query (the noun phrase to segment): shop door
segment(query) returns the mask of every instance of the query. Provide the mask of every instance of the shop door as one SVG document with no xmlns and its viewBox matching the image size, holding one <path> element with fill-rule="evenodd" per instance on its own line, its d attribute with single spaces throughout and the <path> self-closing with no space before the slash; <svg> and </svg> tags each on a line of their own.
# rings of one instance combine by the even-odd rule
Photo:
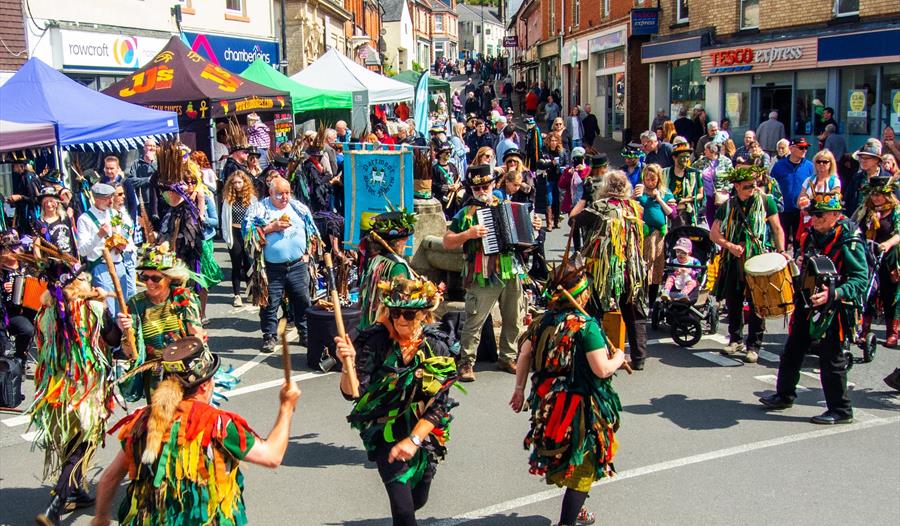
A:
<svg viewBox="0 0 900 526">
<path fill-rule="evenodd" d="M 784 126 L 786 131 L 792 130 L 791 122 L 792 100 L 792 88 L 789 86 L 767 86 L 754 88 L 754 97 L 756 121 L 757 126 L 762 122 L 768 120 L 768 115 L 771 110 L 777 110 L 779 115 L 778 119 Z"/>
</svg>

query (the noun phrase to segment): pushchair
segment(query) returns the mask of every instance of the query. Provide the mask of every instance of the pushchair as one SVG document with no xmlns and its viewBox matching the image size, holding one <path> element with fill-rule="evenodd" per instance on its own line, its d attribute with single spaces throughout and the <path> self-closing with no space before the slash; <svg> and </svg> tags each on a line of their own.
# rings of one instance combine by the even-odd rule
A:
<svg viewBox="0 0 900 526">
<path fill-rule="evenodd" d="M 698 286 L 683 300 L 674 300 L 662 296 L 658 298 L 652 307 L 651 316 L 651 327 L 656 331 L 663 322 L 670 327 L 671 336 L 677 345 L 688 348 L 696 345 L 702 337 L 704 322 L 711 333 L 715 333 L 718 327 L 719 315 L 718 305 L 707 288 L 707 270 L 710 262 L 717 251 L 716 245 L 711 241 L 708 229 L 699 226 L 683 225 L 674 228 L 667 233 L 664 239 L 664 253 L 666 260 L 664 270 L 666 277 L 683 268 L 695 269 Z M 671 262 L 675 260 L 675 246 L 677 241 L 683 238 L 689 239 L 693 246 L 691 255 L 699 261 L 700 265 L 682 265 Z"/>
<path fill-rule="evenodd" d="M 866 244 L 866 254 L 867 264 L 870 270 L 867 291 L 861 311 L 862 318 L 870 318 L 870 323 L 878 317 L 879 312 L 879 282 L 878 273 L 883 255 L 876 241 L 868 240 Z M 855 363 L 869 363 L 874 359 L 877 349 L 877 339 L 872 329 L 866 331 L 861 323 L 858 332 L 853 341 L 846 339 L 844 345 L 844 352 L 849 366 Z M 851 351 L 852 343 L 856 344 L 862 351 L 862 358 L 855 357 Z"/>
</svg>

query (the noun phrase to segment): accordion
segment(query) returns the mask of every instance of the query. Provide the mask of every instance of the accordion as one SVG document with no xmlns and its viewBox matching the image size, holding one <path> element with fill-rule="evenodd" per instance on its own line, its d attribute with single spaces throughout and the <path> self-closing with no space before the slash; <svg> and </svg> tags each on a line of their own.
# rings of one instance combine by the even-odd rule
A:
<svg viewBox="0 0 900 526">
<path fill-rule="evenodd" d="M 802 272 L 799 277 L 800 281 L 799 286 L 794 288 L 800 291 L 801 306 L 808 309 L 813 308 L 811 298 L 813 295 L 827 287 L 833 297 L 834 291 L 840 283 L 840 276 L 833 262 L 830 258 L 823 256 L 811 256 L 804 259 Z M 822 307 L 827 307 L 827 304 Z"/>
<path fill-rule="evenodd" d="M 513 249 L 530 247 L 535 244 L 534 229 L 531 220 L 531 203 L 503 202 L 496 206 L 481 208 L 476 211 L 478 224 L 484 226 L 488 232 L 482 239 L 483 250 L 485 255 L 492 255 Z"/>
</svg>

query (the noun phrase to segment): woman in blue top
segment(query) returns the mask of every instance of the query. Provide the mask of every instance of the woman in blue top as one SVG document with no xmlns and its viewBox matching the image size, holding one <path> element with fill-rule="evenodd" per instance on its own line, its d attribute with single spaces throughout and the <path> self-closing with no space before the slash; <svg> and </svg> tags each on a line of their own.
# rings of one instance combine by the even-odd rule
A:
<svg viewBox="0 0 900 526">
<path fill-rule="evenodd" d="M 650 306 L 654 303 L 663 279 L 663 268 L 665 263 L 664 250 L 664 238 L 667 228 L 667 219 L 676 209 L 676 201 L 674 196 L 662 179 L 662 168 L 657 164 L 653 163 L 644 167 L 642 171 L 642 184 L 637 185 L 634 192 L 635 198 L 643 208 L 644 234 L 643 255 L 646 262 L 649 278 L 648 297 Z"/>
<path fill-rule="evenodd" d="M 188 194 L 194 199 L 201 213 L 201 219 L 203 240 L 201 247 L 200 273 L 205 279 L 205 287 L 200 288 L 198 295 L 200 300 L 202 324 L 206 325 L 209 321 L 205 314 L 209 289 L 223 280 L 223 274 L 214 257 L 213 239 L 219 224 L 219 220 L 214 195 L 203 183 L 200 177 L 188 177 L 186 181 Z"/>
</svg>

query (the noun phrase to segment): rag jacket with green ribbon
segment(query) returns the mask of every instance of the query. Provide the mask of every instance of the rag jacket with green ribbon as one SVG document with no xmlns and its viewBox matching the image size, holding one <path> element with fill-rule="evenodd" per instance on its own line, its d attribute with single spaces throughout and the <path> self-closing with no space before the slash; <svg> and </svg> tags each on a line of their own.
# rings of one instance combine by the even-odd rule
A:
<svg viewBox="0 0 900 526">
<path fill-rule="evenodd" d="M 45 451 L 44 478 L 58 474 L 76 448 L 76 443 L 87 443 L 87 450 L 74 472 L 87 472 L 96 449 L 102 444 L 106 422 L 114 407 L 113 385 L 109 381 L 111 362 L 107 347 L 100 336 L 102 332 L 112 326 L 112 319 L 105 310 L 105 303 L 88 300 L 78 300 L 68 303 L 65 321 L 60 319 L 57 305 L 43 307 L 35 317 L 37 353 L 37 363 L 34 376 L 36 389 L 34 400 L 28 411 L 32 425 L 38 432 L 36 441 Z"/>
<path fill-rule="evenodd" d="M 549 311 L 534 320 L 522 338 L 532 343 L 531 392 L 528 399 L 531 410 L 531 428 L 524 441 L 524 449 L 533 449 L 529 461 L 531 474 L 546 476 L 548 483 L 560 484 L 574 473 L 577 467 L 587 461 L 594 462 L 594 478 L 598 479 L 614 473 L 612 461 L 617 449 L 615 433 L 619 426 L 620 400 L 612 385 L 612 377 L 602 379 L 594 376 L 586 358 L 589 352 L 606 352 L 606 339 L 597 321 L 573 309 Z"/>
<path fill-rule="evenodd" d="M 397 475 L 391 482 L 409 483 L 413 487 L 420 481 L 429 464 L 435 464 L 444 458 L 452 419 L 449 411 L 458 404 L 449 395 L 450 388 L 455 385 L 458 377 L 455 357 L 450 354 L 450 337 L 435 326 L 426 326 L 417 353 L 407 365 L 403 363 L 400 347 L 390 336 L 387 329 L 379 322 L 359 334 L 355 342 L 357 353 L 357 373 L 360 383 L 360 398 L 356 401 L 348 420 L 353 428 L 358 430 L 370 459 L 374 461 L 374 452 L 380 444 L 392 445 L 408 437 L 419 420 L 424 419 L 433 424 L 434 428 L 413 457 L 407 462 L 408 468 Z"/>
<path fill-rule="evenodd" d="M 715 218 L 719 222 L 722 234 L 727 241 L 744 247 L 744 255 L 740 259 L 727 250 L 723 251 L 718 275 L 713 292 L 717 298 L 724 299 L 728 294 L 744 290 L 743 264 L 753 257 L 770 251 L 775 248 L 767 218 L 777 213 L 777 206 L 772 195 L 754 193 L 747 201 L 741 201 L 734 195 L 728 201 L 717 209 Z"/>
<path fill-rule="evenodd" d="M 118 438 L 121 442 L 130 481 L 118 513 L 119 524 L 124 526 L 177 525 L 182 526 L 197 525 L 240 526 L 247 523 L 243 498 L 243 478 L 239 464 L 255 443 L 256 435 L 242 417 L 196 400 L 182 400 L 177 408 L 174 419 L 164 433 L 161 446 L 154 464 L 142 464 L 142 458 L 147 440 L 148 422 L 151 418 L 150 407 L 145 407 L 124 418 L 110 430 L 110 434 L 118 432 Z"/>
<path fill-rule="evenodd" d="M 618 310 L 619 300 L 638 306 L 642 311 L 646 303 L 646 288 L 648 275 L 642 251 L 644 234 L 642 218 L 643 210 L 639 203 L 632 199 L 604 198 L 595 201 L 583 213 L 593 214 L 593 221 L 585 230 L 586 239 L 582 251 L 588 272 L 592 279 L 592 301 L 598 309 L 604 312 Z"/>
</svg>

